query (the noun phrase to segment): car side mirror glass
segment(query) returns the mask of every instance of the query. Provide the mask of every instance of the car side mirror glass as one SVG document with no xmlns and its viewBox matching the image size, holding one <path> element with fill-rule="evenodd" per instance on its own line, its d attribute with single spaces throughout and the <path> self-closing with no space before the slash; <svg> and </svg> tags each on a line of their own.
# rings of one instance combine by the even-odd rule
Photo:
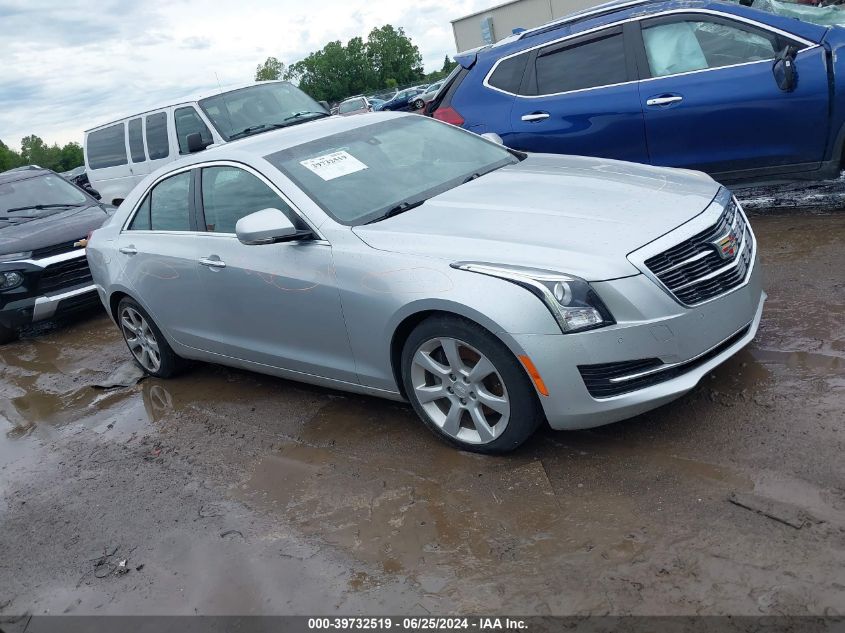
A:
<svg viewBox="0 0 845 633">
<path fill-rule="evenodd" d="M 795 62 L 795 52 L 792 47 L 788 46 L 778 54 L 773 65 L 772 71 L 776 82 L 781 91 L 788 92 L 793 91 L 797 85 L 798 78 L 797 69 Z"/>
<path fill-rule="evenodd" d="M 257 245 L 304 239 L 312 235 L 310 231 L 299 231 L 283 212 L 274 208 L 267 208 L 242 217 L 236 224 L 236 235 L 239 241 L 246 245 Z"/>
<path fill-rule="evenodd" d="M 203 150 L 213 143 L 206 141 L 202 140 L 202 135 L 198 132 L 187 134 L 186 140 L 189 153 L 194 153 Z"/>
</svg>

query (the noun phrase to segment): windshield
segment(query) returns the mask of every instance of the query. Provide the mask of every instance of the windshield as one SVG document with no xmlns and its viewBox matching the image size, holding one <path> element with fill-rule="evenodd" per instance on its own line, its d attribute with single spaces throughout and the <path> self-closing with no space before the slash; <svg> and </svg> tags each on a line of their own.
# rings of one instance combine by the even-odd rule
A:
<svg viewBox="0 0 845 633">
<path fill-rule="evenodd" d="M 333 218 L 346 225 L 357 225 L 376 220 L 400 206 L 413 204 L 458 186 L 470 178 L 519 161 L 508 150 L 461 129 L 420 116 L 410 116 L 396 119 L 392 118 L 290 148 L 266 157 L 275 166 L 292 180 Z"/>
<path fill-rule="evenodd" d="M 28 178 L 0 183 L 0 217 L 13 217 L 53 213 L 61 211 L 63 207 L 79 206 L 88 202 L 88 198 L 78 189 L 59 176 L 52 174 L 43 174 Z M 20 209 L 9 214 L 10 209 Z M 45 208 L 37 210 L 36 206 Z"/>
<path fill-rule="evenodd" d="M 199 101 L 199 104 L 223 138 L 227 141 L 245 131 L 262 131 L 272 129 L 276 126 L 305 121 L 309 119 L 328 115 L 323 106 L 290 83 L 284 82 L 270 82 L 219 94 Z"/>
</svg>

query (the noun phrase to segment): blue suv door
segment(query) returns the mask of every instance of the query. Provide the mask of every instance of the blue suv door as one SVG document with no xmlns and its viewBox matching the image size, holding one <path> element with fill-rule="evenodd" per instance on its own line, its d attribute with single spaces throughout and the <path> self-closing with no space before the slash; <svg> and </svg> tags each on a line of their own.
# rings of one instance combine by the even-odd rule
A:
<svg viewBox="0 0 845 633">
<path fill-rule="evenodd" d="M 828 83 L 824 52 L 820 46 L 749 21 L 708 13 L 691 11 L 640 20 L 642 39 L 638 41 L 638 64 L 644 79 L 640 81 L 639 89 L 644 115 L 650 162 L 657 165 L 700 169 L 715 174 L 736 177 L 815 169 L 823 159 L 828 131 Z M 774 57 L 788 45 L 800 51 L 797 56 L 798 84 L 792 92 L 784 92 L 778 87 L 772 71 Z"/>
<path fill-rule="evenodd" d="M 642 162 L 649 161 L 643 125 L 643 117 L 636 80 L 636 66 L 634 56 L 626 46 L 626 37 L 620 25 L 579 36 L 569 37 L 534 49 L 528 54 L 527 69 L 519 94 L 515 96 L 511 111 L 511 131 L 504 139 L 508 146 L 527 151 L 586 155 Z"/>
</svg>

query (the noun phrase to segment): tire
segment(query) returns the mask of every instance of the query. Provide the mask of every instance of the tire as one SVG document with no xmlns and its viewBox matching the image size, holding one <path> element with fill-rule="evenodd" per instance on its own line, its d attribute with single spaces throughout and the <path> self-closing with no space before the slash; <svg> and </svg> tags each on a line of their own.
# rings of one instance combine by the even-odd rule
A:
<svg viewBox="0 0 845 633">
<path fill-rule="evenodd" d="M 425 320 L 412 331 L 404 345 L 401 358 L 402 381 L 409 401 L 426 426 L 444 441 L 463 450 L 488 454 L 504 453 L 514 450 L 533 434 L 544 418 L 537 394 L 524 369 L 508 348 L 496 337 L 476 324 L 460 317 L 436 316 Z"/>
<path fill-rule="evenodd" d="M 136 301 L 126 296 L 119 302 L 117 310 L 118 324 L 127 346 L 134 360 L 148 375 L 160 378 L 167 378 L 174 375 L 184 368 L 186 362 L 175 354 L 159 328 L 144 309 Z"/>
<path fill-rule="evenodd" d="M 0 325 L 0 345 L 8 343 L 16 339 L 17 337 L 17 331 L 15 328 L 7 327 L 1 324 Z"/>
<path fill-rule="evenodd" d="M 424 102 L 421 100 L 415 100 L 413 104 L 414 109 L 416 110 L 420 109 L 424 107 Z"/>
</svg>

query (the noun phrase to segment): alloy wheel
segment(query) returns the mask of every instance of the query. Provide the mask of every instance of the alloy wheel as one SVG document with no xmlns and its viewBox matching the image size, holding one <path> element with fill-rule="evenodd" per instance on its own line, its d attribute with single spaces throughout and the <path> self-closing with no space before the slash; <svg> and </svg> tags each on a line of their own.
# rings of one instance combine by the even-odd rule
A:
<svg viewBox="0 0 845 633">
<path fill-rule="evenodd" d="M 144 369 L 151 373 L 157 372 L 161 366 L 161 353 L 156 336 L 145 317 L 132 307 L 127 306 L 120 312 L 120 324 L 124 337 L 131 352 L 135 358 Z"/>
<path fill-rule="evenodd" d="M 433 423 L 445 434 L 457 440 L 471 444 L 485 444 L 494 440 L 504 432 L 510 418 L 510 403 L 504 381 L 492 362 L 478 350 L 459 339 L 438 336 L 421 344 L 412 358 L 411 377 L 415 397 Z"/>
</svg>

